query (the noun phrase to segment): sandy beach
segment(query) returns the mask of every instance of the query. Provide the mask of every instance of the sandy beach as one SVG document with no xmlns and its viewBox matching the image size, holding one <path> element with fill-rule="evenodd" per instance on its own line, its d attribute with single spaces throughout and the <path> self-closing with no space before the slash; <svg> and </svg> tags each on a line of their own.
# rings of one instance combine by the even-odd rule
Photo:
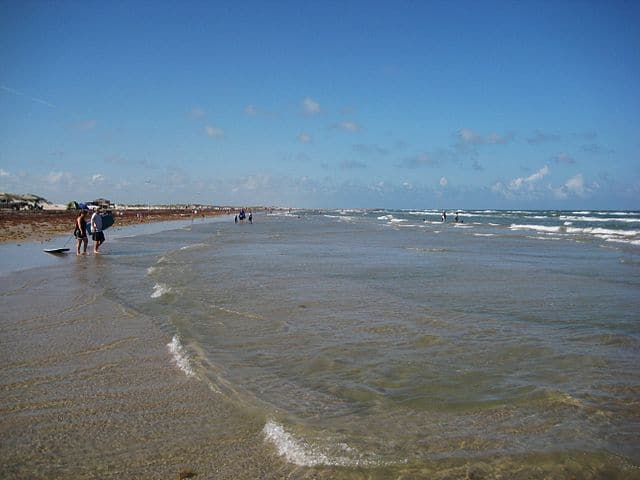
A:
<svg viewBox="0 0 640 480">
<path fill-rule="evenodd" d="M 45 210 L 23 211 L 15 211 L 4 209 L 0 211 L 0 242 L 23 241 L 27 240 L 38 241 L 46 241 L 57 235 L 67 234 L 71 235 L 74 229 L 74 222 L 77 215 L 77 211 L 49 211 Z M 117 210 L 113 211 L 115 219 L 115 227 L 121 227 L 143 223 L 176 220 L 183 220 L 196 217 L 203 218 L 228 214 L 234 211 L 233 209 L 219 209 L 209 208 L 198 210 L 197 216 L 189 209 L 162 209 L 152 208 L 150 209 L 137 209 Z"/>
<path fill-rule="evenodd" d="M 172 364 L 166 346 L 168 338 L 148 317 L 114 304 L 104 297 L 95 272 L 100 266 L 93 261 L 73 266 L 73 273 L 85 282 L 72 282 L 65 270 L 31 271 L 2 278 L 0 304 L 3 312 L 1 349 L 0 400 L 2 446 L 0 450 L 0 470 L 3 478 L 21 479 L 84 478 L 191 478 L 237 478 L 238 467 L 250 478 L 268 478 L 267 468 L 278 471 L 287 465 L 273 465 L 274 455 L 269 455 L 260 435 L 261 423 L 256 421 L 254 430 L 238 431 L 234 419 L 240 413 L 199 382 L 185 376 Z"/>
<path fill-rule="evenodd" d="M 1 311 L 0 368 L 0 470 L 6 479 L 37 479 L 146 478 L 150 479 L 217 478 L 282 478 L 290 475 L 292 467 L 279 459 L 262 439 L 263 418 L 246 418 L 246 414 L 202 383 L 183 374 L 172 359 L 170 348 L 171 336 L 158 325 L 157 320 L 110 300 L 98 273 L 107 265 L 102 257 L 41 266 L 0 276 L 0 307 Z M 2 215 L 2 241 L 11 243 L 39 235 L 47 238 L 66 233 L 73 221 L 74 212 L 16 212 Z M 146 214 L 144 222 L 188 219 L 190 214 L 163 211 Z M 134 211 L 117 218 L 119 226 L 141 223 Z M 217 214 L 207 210 L 205 217 Z"/>
</svg>

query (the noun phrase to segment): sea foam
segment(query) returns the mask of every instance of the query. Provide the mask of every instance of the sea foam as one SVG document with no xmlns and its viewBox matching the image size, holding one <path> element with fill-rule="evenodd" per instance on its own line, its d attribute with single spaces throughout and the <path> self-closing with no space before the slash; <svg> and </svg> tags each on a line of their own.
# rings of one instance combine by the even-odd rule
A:
<svg viewBox="0 0 640 480">
<path fill-rule="evenodd" d="M 305 466 L 309 467 L 322 465 L 327 466 L 349 466 L 358 464 L 358 462 L 343 457 L 333 458 L 322 452 L 317 448 L 302 440 L 297 438 L 292 434 L 286 431 L 283 426 L 272 420 L 268 420 L 264 427 L 263 432 L 266 439 L 274 444 L 277 450 L 279 455 L 284 457 L 290 463 L 300 466 Z"/>
<path fill-rule="evenodd" d="M 188 353 L 186 351 L 180 341 L 178 336 L 174 335 L 171 342 L 166 345 L 173 358 L 174 363 L 188 376 L 194 376 L 195 374 L 192 368 Z"/>
<path fill-rule="evenodd" d="M 550 233 L 560 233 L 562 227 L 558 226 L 550 226 L 538 225 L 532 224 L 534 225 L 528 225 L 512 224 L 510 227 L 511 230 L 533 230 Z"/>
<path fill-rule="evenodd" d="M 154 285 L 154 289 L 151 295 L 151 298 L 158 298 L 165 294 L 171 292 L 171 288 L 163 284 L 158 283 Z"/>
</svg>

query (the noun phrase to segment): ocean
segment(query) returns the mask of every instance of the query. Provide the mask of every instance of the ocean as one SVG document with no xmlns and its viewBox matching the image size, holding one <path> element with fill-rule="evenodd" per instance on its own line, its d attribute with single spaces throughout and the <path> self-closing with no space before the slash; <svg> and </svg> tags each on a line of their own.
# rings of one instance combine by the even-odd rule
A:
<svg viewBox="0 0 640 480">
<path fill-rule="evenodd" d="M 448 213 L 446 223 L 436 210 L 353 210 L 280 210 L 255 214 L 254 223 L 235 224 L 233 218 L 165 224 L 153 231 L 130 229 L 107 237 L 104 256 L 47 258 L 46 264 L 21 268 L 5 262 L 0 277 L 3 333 L 0 405 L 4 421 L 1 463 L 7 478 L 91 478 L 124 475 L 159 479 L 188 466 L 201 478 L 640 478 L 640 212 L 468 210 Z M 38 461 L 33 449 L 56 453 L 56 462 Z M 88 392 L 77 384 L 79 372 L 90 371 Z M 68 428 L 58 425 L 66 418 L 74 419 Z"/>
</svg>

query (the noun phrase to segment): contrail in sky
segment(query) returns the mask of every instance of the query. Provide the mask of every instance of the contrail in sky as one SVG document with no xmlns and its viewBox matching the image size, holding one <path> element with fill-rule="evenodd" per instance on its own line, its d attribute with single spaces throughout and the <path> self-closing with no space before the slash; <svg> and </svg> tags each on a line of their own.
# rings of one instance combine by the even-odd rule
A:
<svg viewBox="0 0 640 480">
<path fill-rule="evenodd" d="M 18 90 L 7 87 L 3 85 L 0 85 L 0 89 L 12 94 L 19 96 L 23 96 L 33 101 L 47 106 L 51 108 L 57 108 L 57 106 L 45 100 L 30 96 Z"/>
</svg>

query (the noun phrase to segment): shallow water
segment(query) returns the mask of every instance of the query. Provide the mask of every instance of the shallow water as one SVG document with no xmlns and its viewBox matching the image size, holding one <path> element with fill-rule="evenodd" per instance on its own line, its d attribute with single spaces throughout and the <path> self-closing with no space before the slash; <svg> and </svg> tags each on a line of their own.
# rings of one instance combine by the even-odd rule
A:
<svg viewBox="0 0 640 480">
<path fill-rule="evenodd" d="M 281 459 L 296 467 L 288 476 L 451 478 L 472 474 L 491 477 L 556 478 L 638 477 L 640 461 L 640 324 L 640 214 L 632 212 L 462 212 L 463 223 L 441 222 L 438 211 L 296 211 L 289 214 L 258 217 L 253 225 L 228 222 L 185 224 L 174 230 L 114 239 L 106 256 L 80 260 L 100 262 L 100 289 L 105 299 L 148 319 L 166 340 L 164 362 L 189 381 L 205 386 L 214 402 L 222 400 L 240 410 L 229 430 L 251 431 L 273 456 L 273 469 Z"/>
</svg>

